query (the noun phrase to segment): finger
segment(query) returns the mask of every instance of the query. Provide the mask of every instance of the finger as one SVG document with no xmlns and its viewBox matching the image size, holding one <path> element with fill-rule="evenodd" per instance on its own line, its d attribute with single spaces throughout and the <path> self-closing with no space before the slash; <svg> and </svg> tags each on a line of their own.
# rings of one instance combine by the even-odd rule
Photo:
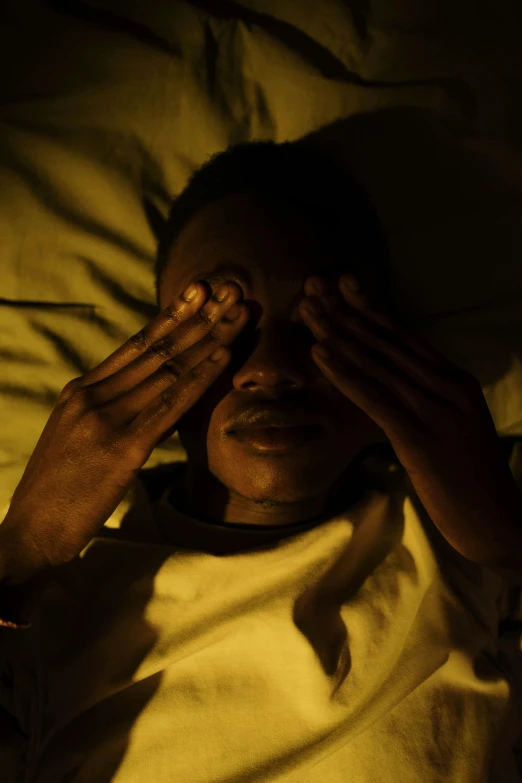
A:
<svg viewBox="0 0 522 783">
<path fill-rule="evenodd" d="M 227 329 L 222 326 L 223 321 L 237 297 L 230 293 L 221 303 L 217 298 L 217 292 L 206 301 L 201 297 L 188 305 L 179 297 L 175 306 L 167 310 L 126 343 L 118 358 L 118 351 L 109 358 L 113 362 L 115 357 L 122 364 L 120 368 L 98 381 L 93 382 L 90 374 L 88 387 L 90 394 L 89 399 L 96 405 L 103 404 L 132 389 L 158 371 L 166 361 L 172 360 L 175 370 L 179 372 L 182 368 L 176 366 L 176 358 L 196 342 L 205 339 L 217 347 L 221 337 L 226 340 Z M 191 366 L 201 360 L 209 353 L 212 345 L 203 345 L 196 354 Z M 248 313 L 245 305 L 238 305 L 242 316 Z M 114 363 L 110 363 L 104 368 L 112 367 Z"/>
<path fill-rule="evenodd" d="M 414 350 L 411 346 L 414 339 L 390 320 L 378 313 L 375 318 L 369 318 L 361 305 L 358 309 L 342 299 L 333 314 L 323 313 L 320 319 L 315 315 L 315 319 L 322 328 L 317 332 L 319 339 L 333 336 L 344 337 L 356 337 L 375 352 L 381 352 L 381 359 L 376 355 L 376 366 L 382 365 L 383 371 L 387 366 L 391 372 L 397 366 L 422 389 L 430 392 L 435 400 L 439 398 L 458 405 L 462 405 L 462 390 L 458 381 L 464 376 L 463 371 L 441 357 L 439 362 L 424 357 L 419 350 Z"/>
<path fill-rule="evenodd" d="M 413 380 L 433 395 L 433 399 L 438 398 L 454 405 L 467 407 L 466 394 L 468 379 L 468 374 L 426 344 L 423 345 L 420 339 L 393 323 L 391 328 L 365 318 L 362 313 L 356 313 L 352 307 L 339 310 L 338 321 L 346 334 L 357 336 L 374 350 L 379 351 L 391 361 L 392 365 L 400 368 Z"/>
<path fill-rule="evenodd" d="M 174 433 L 178 421 L 200 398 L 222 372 L 230 360 L 231 352 L 227 346 L 221 345 L 217 351 L 210 355 L 194 366 L 180 378 L 163 389 L 155 398 L 126 428 L 126 434 L 130 443 L 147 441 L 154 447 L 160 439 L 169 430 Z"/>
<path fill-rule="evenodd" d="M 338 292 L 331 293 L 332 311 L 337 312 L 341 309 L 341 302 L 346 303 L 358 313 L 361 318 L 381 329 L 381 333 L 393 336 L 395 340 L 399 341 L 411 351 L 413 355 L 418 356 L 427 361 L 431 366 L 450 371 L 458 371 L 459 369 L 449 361 L 425 340 L 406 329 L 381 309 L 375 307 L 370 295 L 362 289 L 356 292 L 346 285 L 345 276 L 341 276 L 338 285 Z M 343 299 L 339 299 L 339 293 Z"/>
<path fill-rule="evenodd" d="M 192 395 L 193 379 L 199 379 L 197 368 L 215 351 L 222 346 L 227 347 L 235 339 L 247 321 L 244 315 L 245 308 L 238 305 L 239 311 L 238 316 L 232 321 L 222 320 L 214 329 L 188 348 L 162 364 L 156 371 L 135 385 L 124 394 L 104 404 L 103 408 L 114 418 L 123 416 L 124 420 L 128 421 L 137 416 L 147 407 L 156 403 L 159 397 L 166 399 L 176 393 L 172 386 L 179 386 L 182 394 L 189 390 Z M 194 390 L 199 388 L 196 383 Z M 197 373 L 193 378 L 191 373 Z"/>
<path fill-rule="evenodd" d="M 347 304 L 363 318 L 396 336 L 415 354 L 428 361 L 436 367 L 444 368 L 458 373 L 459 369 L 438 352 L 431 344 L 419 336 L 412 333 L 391 317 L 384 305 L 376 306 L 370 293 L 361 287 L 353 274 L 347 273 L 336 280 L 313 275 L 305 283 L 305 291 L 308 296 L 318 295 L 325 305 L 326 311 L 335 315 Z M 358 290 L 354 290 L 346 283 L 351 280 L 357 282 Z"/>
<path fill-rule="evenodd" d="M 184 293 L 179 295 L 149 323 L 137 333 L 133 335 L 122 345 L 93 369 L 83 375 L 81 379 L 83 386 L 97 382 L 113 374 L 134 360 L 152 344 L 167 336 L 174 328 L 194 314 L 202 304 L 207 293 L 200 285 L 195 284 L 196 295 L 190 302 L 184 299 Z"/>
<path fill-rule="evenodd" d="M 444 398 L 417 382 L 397 365 L 356 338 L 346 335 L 327 339 L 325 343 L 320 343 L 331 349 L 341 366 L 361 372 L 367 377 L 379 382 L 392 395 L 396 398 L 421 421 L 428 419 L 428 415 L 433 420 L 434 410 L 438 414 L 443 415 L 448 404 Z"/>
<path fill-rule="evenodd" d="M 382 364 L 383 369 L 387 367 L 396 367 L 402 370 L 405 378 L 408 377 L 422 388 L 447 399 L 452 401 L 455 391 L 453 377 L 445 377 L 449 375 L 447 367 L 442 368 L 440 364 L 436 365 L 412 349 L 408 343 L 404 342 L 397 332 L 393 333 L 383 327 L 354 316 L 353 311 L 340 310 L 336 320 L 343 331 L 343 336 L 356 338 L 374 352 L 375 362 Z"/>
<path fill-rule="evenodd" d="M 304 288 L 307 296 L 318 296 L 323 303 L 327 312 L 335 313 L 344 300 L 339 287 L 342 280 L 356 280 L 352 274 L 347 274 L 338 279 L 316 275 L 311 276 L 306 279 Z M 350 299 L 350 303 L 361 311 L 368 307 L 368 315 L 371 303 L 367 292 L 360 288 L 356 294 L 348 288 L 356 298 L 352 302 Z"/>
<path fill-rule="evenodd" d="M 321 353 L 326 347 L 328 351 L 330 346 L 319 344 L 312 348 L 312 356 L 322 371 L 334 386 L 370 417 L 385 433 L 392 441 L 395 437 L 404 441 L 413 428 L 422 427 L 422 423 L 413 411 L 407 407 L 381 383 L 354 366 L 339 360 L 331 350 L 328 357 Z"/>
</svg>

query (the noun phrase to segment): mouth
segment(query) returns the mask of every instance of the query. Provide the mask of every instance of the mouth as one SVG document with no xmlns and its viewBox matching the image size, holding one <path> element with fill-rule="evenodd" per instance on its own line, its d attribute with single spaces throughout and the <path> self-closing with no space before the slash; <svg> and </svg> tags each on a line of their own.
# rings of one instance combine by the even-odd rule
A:
<svg viewBox="0 0 522 783">
<path fill-rule="evenodd" d="M 309 448 L 316 444 L 317 440 L 325 436 L 326 432 L 325 428 L 319 425 L 305 425 L 307 426 L 283 427 L 249 427 L 230 431 L 228 434 L 254 451 L 265 453 L 282 453 L 294 451 L 298 449 Z"/>
</svg>

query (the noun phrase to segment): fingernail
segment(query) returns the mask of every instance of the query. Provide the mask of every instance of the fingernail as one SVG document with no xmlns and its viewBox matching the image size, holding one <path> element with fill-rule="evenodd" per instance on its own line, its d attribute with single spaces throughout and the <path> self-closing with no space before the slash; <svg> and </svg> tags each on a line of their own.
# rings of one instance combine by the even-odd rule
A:
<svg viewBox="0 0 522 783">
<path fill-rule="evenodd" d="M 185 290 L 182 295 L 183 299 L 188 302 L 193 300 L 195 297 L 197 293 L 197 286 L 194 284 L 190 284 Z"/>
<path fill-rule="evenodd" d="M 332 359 L 332 352 L 327 346 L 322 343 L 314 345 L 314 351 L 317 356 L 325 360 L 329 360 Z"/>
<path fill-rule="evenodd" d="M 226 284 L 224 284 L 220 286 L 215 294 L 215 299 L 220 303 L 224 301 L 227 297 L 229 293 L 229 286 Z"/>
<path fill-rule="evenodd" d="M 361 286 L 358 281 L 352 274 L 343 276 L 343 280 L 347 287 L 353 292 L 357 292 L 361 290 Z"/>
</svg>

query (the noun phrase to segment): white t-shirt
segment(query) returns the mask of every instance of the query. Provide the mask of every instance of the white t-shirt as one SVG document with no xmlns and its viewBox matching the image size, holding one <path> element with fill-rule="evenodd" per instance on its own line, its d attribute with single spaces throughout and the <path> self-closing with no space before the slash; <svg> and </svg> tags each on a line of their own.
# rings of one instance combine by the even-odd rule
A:
<svg viewBox="0 0 522 783">
<path fill-rule="evenodd" d="M 175 509 L 176 493 L 186 462 L 172 464 L 153 492 L 144 470 L 122 504 L 76 560 L 61 569 L 44 594 L 28 631 L 12 631 L 0 654 L 1 766 L 4 783 L 229 783 L 233 781 L 292 783 L 420 783 L 521 783 L 522 770 L 522 636 L 521 589 L 462 557 L 446 543 L 418 502 L 400 465 L 376 460 L 364 462 L 360 495 L 339 513 L 302 524 L 276 528 L 224 525 L 192 519 Z"/>
</svg>

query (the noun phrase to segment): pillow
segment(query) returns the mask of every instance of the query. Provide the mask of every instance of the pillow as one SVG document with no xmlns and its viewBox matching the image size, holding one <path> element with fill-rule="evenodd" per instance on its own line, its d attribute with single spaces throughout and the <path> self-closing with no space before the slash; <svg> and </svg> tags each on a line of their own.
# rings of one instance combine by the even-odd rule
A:
<svg viewBox="0 0 522 783">
<path fill-rule="evenodd" d="M 477 148 L 478 140 L 448 141 L 442 130 L 432 135 L 449 182 L 441 204 L 424 188 L 421 176 L 405 187 L 409 146 L 401 141 L 421 120 L 388 121 L 370 115 L 387 107 L 420 107 L 491 132 L 514 127 L 519 86 L 511 64 L 519 52 L 516 25 L 499 23 L 479 13 L 460 15 L 457 8 L 433 28 L 439 2 L 402 6 L 391 13 L 384 3 L 356 13 L 334 0 L 323 0 L 320 11 L 288 0 L 235 2 L 106 0 L 4 0 L 0 38 L 0 178 L 0 221 L 2 280 L 0 307 L 1 378 L 0 511 L 6 507 L 63 386 L 100 362 L 155 315 L 153 268 L 158 229 L 174 196 L 181 191 L 191 173 L 213 153 L 233 143 L 263 138 L 298 140 L 340 118 L 355 117 L 356 148 L 332 142 L 341 162 L 347 155 L 374 194 L 392 239 L 394 287 L 407 312 L 431 325 L 430 335 L 453 359 L 479 375 L 500 433 L 522 433 L 518 339 L 520 334 L 520 282 L 516 264 L 518 174 L 512 153 Z M 456 183 L 451 162 L 463 156 L 483 160 L 483 188 L 463 201 L 464 172 Z M 186 457 L 177 437 L 154 449 L 148 467 Z M 461 233 L 453 243 L 441 240 L 453 225 Z M 495 187 L 491 205 L 486 210 L 483 200 Z M 489 247 L 488 259 L 475 260 Z M 479 42 L 488 35 L 488 52 Z"/>
</svg>

